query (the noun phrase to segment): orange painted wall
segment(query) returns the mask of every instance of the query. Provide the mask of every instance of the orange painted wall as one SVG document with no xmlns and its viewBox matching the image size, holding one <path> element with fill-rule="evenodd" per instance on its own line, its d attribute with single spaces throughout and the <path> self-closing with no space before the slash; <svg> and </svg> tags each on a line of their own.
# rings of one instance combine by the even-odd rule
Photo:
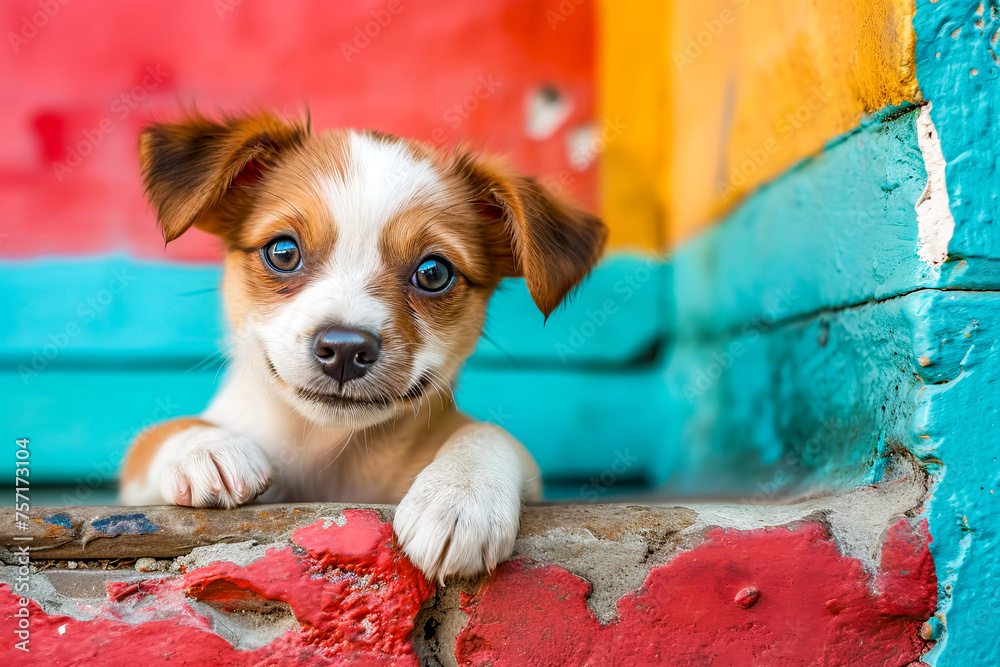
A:
<svg viewBox="0 0 1000 667">
<path fill-rule="evenodd" d="M 631 119 L 629 131 L 607 148 L 602 166 L 603 202 L 614 230 L 629 231 L 616 239 L 649 248 L 670 247 L 706 227 L 740 199 L 799 160 L 820 151 L 826 141 L 857 126 L 864 115 L 891 105 L 918 99 L 913 52 L 913 0 L 831 0 L 823 3 L 794 0 L 707 0 L 667 4 L 651 1 L 626 6 L 602 0 L 599 73 L 602 98 L 599 115 Z"/>
</svg>

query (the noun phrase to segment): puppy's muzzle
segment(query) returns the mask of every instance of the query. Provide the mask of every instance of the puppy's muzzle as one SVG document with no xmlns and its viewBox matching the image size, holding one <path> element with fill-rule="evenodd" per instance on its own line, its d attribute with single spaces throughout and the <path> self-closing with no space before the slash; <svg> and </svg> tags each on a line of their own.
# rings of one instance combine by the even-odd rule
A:
<svg viewBox="0 0 1000 667">
<path fill-rule="evenodd" d="M 324 373 L 342 385 L 347 382 L 364 376 L 367 372 L 378 360 L 382 347 L 381 339 L 375 334 L 364 330 L 333 325 L 318 332 L 314 339 L 314 354 Z"/>
</svg>

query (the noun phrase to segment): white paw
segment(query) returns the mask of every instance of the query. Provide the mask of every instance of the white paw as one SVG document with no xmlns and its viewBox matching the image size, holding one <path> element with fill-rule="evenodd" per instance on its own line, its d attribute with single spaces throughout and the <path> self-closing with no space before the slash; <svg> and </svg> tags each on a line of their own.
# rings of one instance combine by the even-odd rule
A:
<svg viewBox="0 0 1000 667">
<path fill-rule="evenodd" d="M 521 505 L 520 480 L 502 475 L 491 477 L 480 474 L 458 477 L 446 462 L 439 460 L 431 464 L 418 475 L 412 487 L 399 504 L 394 517 L 394 529 L 404 552 L 429 580 L 438 580 L 443 586 L 446 576 L 473 576 L 493 569 L 512 554 L 518 531 Z"/>
<path fill-rule="evenodd" d="M 224 429 L 212 427 L 195 427 L 172 436 L 164 443 L 151 468 L 151 478 L 158 484 L 162 498 L 174 504 L 200 508 L 215 507 L 232 508 L 252 501 L 271 485 L 272 469 L 264 452 L 248 438 Z"/>
</svg>

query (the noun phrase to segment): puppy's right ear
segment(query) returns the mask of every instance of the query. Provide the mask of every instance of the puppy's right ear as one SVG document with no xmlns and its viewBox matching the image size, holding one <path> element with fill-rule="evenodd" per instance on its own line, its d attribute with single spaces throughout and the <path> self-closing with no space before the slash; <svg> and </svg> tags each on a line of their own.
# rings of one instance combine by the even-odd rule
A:
<svg viewBox="0 0 1000 667">
<path fill-rule="evenodd" d="M 301 144 L 309 132 L 306 127 L 289 123 L 271 114 L 262 113 L 254 115 L 231 118 L 219 123 L 196 116 L 178 124 L 155 124 L 145 129 L 140 135 L 140 158 L 146 197 L 156 211 L 165 240 L 170 243 L 193 225 L 213 233 L 222 233 L 221 215 L 234 190 L 258 180 L 282 152 Z"/>
<path fill-rule="evenodd" d="M 473 190 L 472 199 L 488 222 L 485 244 L 503 276 L 523 276 L 534 302 L 546 318 L 587 275 L 601 256 L 608 232 L 603 222 L 595 216 L 562 201 L 552 195 L 534 179 L 521 174 L 500 162 L 459 150 L 452 158 L 451 169 Z"/>
</svg>

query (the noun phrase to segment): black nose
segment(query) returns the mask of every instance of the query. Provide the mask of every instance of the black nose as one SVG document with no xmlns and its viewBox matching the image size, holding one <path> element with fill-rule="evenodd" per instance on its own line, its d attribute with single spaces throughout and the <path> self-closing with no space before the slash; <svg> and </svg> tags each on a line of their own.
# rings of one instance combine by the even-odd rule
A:
<svg viewBox="0 0 1000 667">
<path fill-rule="evenodd" d="M 314 339 L 314 354 L 321 365 L 325 374 L 342 384 L 354 379 L 362 377 L 377 360 L 381 350 L 381 339 L 371 332 L 334 325 L 320 331 Z"/>
</svg>

